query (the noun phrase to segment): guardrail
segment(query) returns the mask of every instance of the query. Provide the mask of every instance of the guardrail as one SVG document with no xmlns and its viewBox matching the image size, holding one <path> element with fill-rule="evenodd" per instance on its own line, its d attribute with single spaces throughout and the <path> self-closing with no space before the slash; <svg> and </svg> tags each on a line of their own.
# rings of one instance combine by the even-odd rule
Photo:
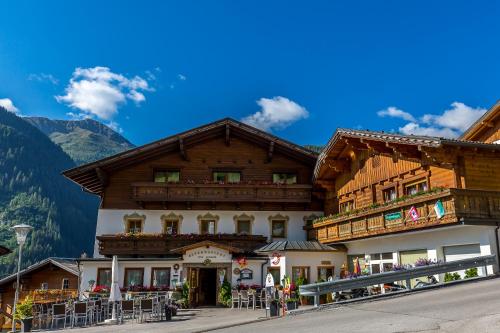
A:
<svg viewBox="0 0 500 333">
<path fill-rule="evenodd" d="M 425 266 L 416 267 L 403 270 L 387 272 L 348 279 L 344 279 L 332 281 L 299 286 L 300 296 L 314 296 L 314 305 L 319 306 L 319 296 L 324 294 L 336 292 L 345 290 L 362 288 L 370 286 L 398 281 L 405 281 L 409 291 L 411 288 L 410 280 L 415 278 L 457 271 L 475 267 L 485 267 L 485 273 L 487 266 L 496 263 L 496 255 L 487 255 L 474 258 L 459 260 L 451 262 L 441 263 Z"/>
</svg>

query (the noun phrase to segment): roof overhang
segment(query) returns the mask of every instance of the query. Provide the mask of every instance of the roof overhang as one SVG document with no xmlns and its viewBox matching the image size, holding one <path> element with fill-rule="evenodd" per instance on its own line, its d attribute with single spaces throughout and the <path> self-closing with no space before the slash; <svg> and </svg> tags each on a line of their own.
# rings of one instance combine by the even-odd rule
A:
<svg viewBox="0 0 500 333">
<path fill-rule="evenodd" d="M 305 164 L 314 166 L 318 155 L 314 152 L 299 145 L 290 142 L 253 127 L 229 118 L 221 120 L 161 139 L 91 163 L 85 164 L 63 172 L 63 175 L 80 186 L 86 191 L 95 194 L 101 194 L 108 181 L 108 174 L 114 171 L 166 153 L 178 151 L 186 158 L 185 150 L 189 147 L 208 139 L 223 136 L 228 144 L 233 136 L 250 141 L 267 149 L 274 153 L 280 153 L 300 161 Z"/>
<path fill-rule="evenodd" d="M 491 128 L 493 123 L 500 117 L 500 101 L 496 101 L 498 102 L 492 107 L 482 116 L 467 129 L 458 139 L 465 140 L 471 140 L 476 141 L 480 137 L 481 133 Z"/>
<path fill-rule="evenodd" d="M 62 269 L 76 276 L 80 275 L 78 269 L 74 269 L 58 261 L 57 258 L 48 258 L 43 260 L 28 267 L 20 271 L 20 275 L 21 277 L 42 268 L 47 265 L 53 265 Z M 14 273 L 0 280 L 0 285 L 10 282 L 15 280 L 17 276 L 17 273 Z M 67 258 L 63 260 L 68 260 Z M 74 261 L 76 262 L 76 258 Z"/>
</svg>

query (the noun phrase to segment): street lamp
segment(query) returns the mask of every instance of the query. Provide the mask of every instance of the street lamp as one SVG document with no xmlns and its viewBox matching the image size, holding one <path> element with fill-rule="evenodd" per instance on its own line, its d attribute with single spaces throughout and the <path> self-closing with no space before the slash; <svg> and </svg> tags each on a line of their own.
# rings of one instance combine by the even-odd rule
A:
<svg viewBox="0 0 500 333">
<path fill-rule="evenodd" d="M 17 276 L 17 281 L 16 286 L 15 297 L 13 307 L 12 331 L 12 332 L 16 332 L 16 327 L 14 317 L 16 311 L 16 307 L 19 299 L 20 273 L 22 253 L 22 248 L 26 240 L 28 234 L 32 228 L 32 227 L 26 224 L 19 224 L 21 225 L 16 225 L 12 227 L 16 234 L 17 242 L 19 246 L 19 250 Z"/>
</svg>

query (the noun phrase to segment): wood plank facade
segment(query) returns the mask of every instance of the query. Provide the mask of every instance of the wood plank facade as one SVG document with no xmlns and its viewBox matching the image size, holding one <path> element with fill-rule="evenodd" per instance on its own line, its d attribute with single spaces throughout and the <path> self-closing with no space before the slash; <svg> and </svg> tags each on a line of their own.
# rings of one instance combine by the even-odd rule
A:
<svg viewBox="0 0 500 333">
<path fill-rule="evenodd" d="M 500 165 L 500 146 L 494 145 L 472 144 L 459 141 L 425 137 L 405 136 L 363 131 L 339 130 L 320 157 L 315 172 L 315 184 L 325 190 L 325 217 L 306 227 L 309 239 L 318 239 L 323 242 L 330 243 L 439 226 L 466 221 L 478 223 L 492 224 L 500 218 L 500 191 L 500 172 L 491 166 Z M 444 218 L 436 218 L 432 208 L 438 200 L 442 202 L 448 215 Z M 420 217 L 415 221 L 408 217 L 409 211 L 413 206 Z M 386 217 L 391 213 L 398 213 L 401 217 L 390 221 Z"/>
</svg>

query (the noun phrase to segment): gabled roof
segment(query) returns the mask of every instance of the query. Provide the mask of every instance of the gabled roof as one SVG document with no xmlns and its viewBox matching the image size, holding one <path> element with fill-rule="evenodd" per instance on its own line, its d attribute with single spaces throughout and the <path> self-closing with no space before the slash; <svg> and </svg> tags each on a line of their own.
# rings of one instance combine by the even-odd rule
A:
<svg viewBox="0 0 500 333">
<path fill-rule="evenodd" d="M 226 140 L 230 140 L 233 135 L 253 142 L 264 147 L 269 147 L 272 142 L 273 147 L 273 151 L 278 152 L 299 160 L 306 164 L 314 165 L 318 155 L 314 152 L 308 149 L 253 127 L 230 118 L 224 118 L 224 119 L 158 140 L 97 161 L 82 165 L 72 169 L 63 172 L 63 175 L 70 179 L 81 186 L 87 191 L 96 194 L 101 193 L 106 183 L 106 172 L 125 167 L 143 160 L 158 156 L 167 152 L 179 151 L 182 153 L 184 148 L 214 137 L 225 136 Z"/>
<path fill-rule="evenodd" d="M 500 145 L 469 141 L 436 137 L 430 136 L 406 135 L 373 131 L 348 129 L 338 128 L 334 134 L 318 157 L 314 172 L 314 178 L 317 179 L 321 168 L 325 162 L 327 158 L 335 159 L 339 156 L 347 145 L 346 141 L 350 138 L 358 139 L 366 144 L 369 142 L 382 144 L 388 146 L 392 145 L 403 146 L 411 146 L 419 148 L 423 147 L 438 148 L 445 146 L 461 147 L 465 148 L 467 147 L 500 151 Z"/>
<path fill-rule="evenodd" d="M 345 248 L 334 248 L 330 246 L 321 243 L 317 241 L 276 241 L 268 244 L 262 247 L 254 252 L 261 253 L 267 253 L 277 251 L 287 251 L 310 252 L 326 252 L 345 251 Z"/>
<path fill-rule="evenodd" d="M 202 247 L 215 247 L 226 250 L 231 253 L 241 253 L 242 251 L 241 249 L 231 246 L 207 240 L 195 243 L 182 247 L 174 249 L 173 249 L 169 252 L 178 253 L 184 253 L 189 250 Z"/>
<path fill-rule="evenodd" d="M 21 278 L 24 275 L 32 272 L 51 264 L 60 268 L 78 277 L 79 273 L 77 264 L 76 259 L 68 258 L 47 258 L 24 269 L 20 271 Z M 0 286 L 6 283 L 16 280 L 17 275 L 18 274 L 14 273 L 0 280 Z"/>
<path fill-rule="evenodd" d="M 0 246 L 0 256 L 8 254 L 12 252 L 11 250 L 3 246 Z"/>
<path fill-rule="evenodd" d="M 500 117 L 500 101 L 499 101 L 492 107 L 482 116 L 475 122 L 461 135 L 459 139 L 466 140 L 473 140 L 473 141 L 477 140 L 481 133 L 482 132 L 489 129 L 494 121 Z"/>
</svg>

